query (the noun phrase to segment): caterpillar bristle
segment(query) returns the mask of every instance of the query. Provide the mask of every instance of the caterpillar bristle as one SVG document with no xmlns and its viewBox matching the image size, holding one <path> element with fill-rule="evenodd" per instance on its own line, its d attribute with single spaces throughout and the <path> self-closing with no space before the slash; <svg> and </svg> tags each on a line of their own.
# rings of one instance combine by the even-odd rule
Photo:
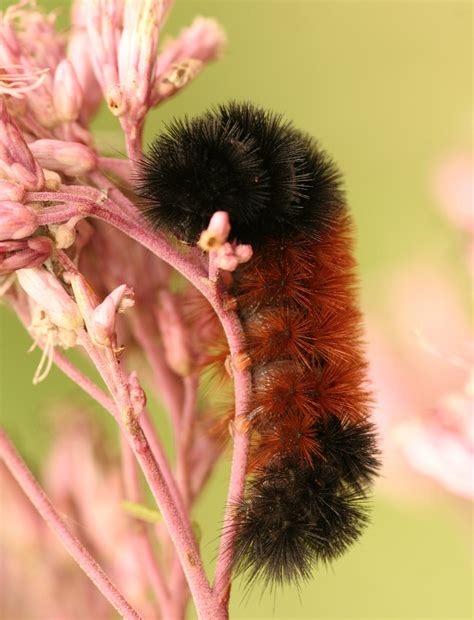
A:
<svg viewBox="0 0 474 620">
<path fill-rule="evenodd" d="M 143 199 L 142 209 L 152 226 L 194 245 L 215 211 L 228 211 L 231 225 L 230 240 L 253 244 L 253 258 L 239 267 L 225 283 L 236 305 L 246 339 L 246 354 L 250 357 L 254 394 L 244 423 L 252 433 L 246 494 L 234 507 L 235 545 L 231 550 L 235 571 L 245 573 L 250 584 L 259 579 L 271 586 L 310 578 L 314 568 L 341 555 L 360 535 L 367 522 L 367 496 L 379 466 L 375 429 L 370 421 L 370 393 L 366 385 L 367 365 L 363 354 L 361 316 L 358 310 L 352 223 L 348 214 L 339 171 L 317 143 L 277 115 L 248 103 L 233 103 L 215 108 L 201 117 L 176 121 L 153 144 L 142 164 L 136 190 Z M 216 356 L 202 356 L 209 363 L 215 358 L 223 362 L 226 353 L 220 348 Z M 213 345 L 208 337 L 204 347 Z M 205 333 L 213 334 L 212 325 Z"/>
<path fill-rule="evenodd" d="M 367 504 L 365 492 L 340 480 L 332 467 L 321 458 L 315 457 L 311 465 L 287 458 L 267 466 L 256 474 L 248 486 L 246 498 L 236 506 L 235 515 L 238 532 L 234 559 L 237 572 L 247 573 L 248 579 L 262 578 L 265 584 L 281 585 L 285 583 L 308 579 L 317 563 L 325 563 L 341 555 L 360 535 L 367 523 Z"/>
<path fill-rule="evenodd" d="M 215 211 L 222 210 L 229 212 L 231 227 L 231 238 L 257 247 L 266 237 L 287 236 L 304 229 L 304 234 L 314 234 L 331 219 L 326 203 L 319 209 L 307 208 L 305 196 L 321 185 L 332 210 L 339 207 L 341 192 L 333 164 L 322 152 L 308 154 L 304 138 L 279 116 L 263 110 L 248 103 L 230 103 L 197 118 L 174 121 L 163 135 L 153 142 L 141 165 L 135 186 L 136 191 L 144 200 L 142 207 L 151 224 L 158 229 L 167 231 L 179 239 L 189 243 L 196 243 Z"/>
</svg>

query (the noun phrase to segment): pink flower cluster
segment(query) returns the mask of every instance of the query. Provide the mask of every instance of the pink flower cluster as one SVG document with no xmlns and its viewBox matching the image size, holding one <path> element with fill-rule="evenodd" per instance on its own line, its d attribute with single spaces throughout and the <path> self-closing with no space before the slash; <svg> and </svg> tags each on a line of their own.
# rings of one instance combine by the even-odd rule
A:
<svg viewBox="0 0 474 620">
<path fill-rule="evenodd" d="M 70 428 L 66 414 L 48 465 L 46 480 L 52 498 L 63 512 L 70 497 L 79 520 L 87 525 L 88 550 L 81 542 L 83 532 L 70 527 L 43 492 L 4 433 L 0 430 L 0 459 L 80 567 L 124 618 L 140 618 L 136 606 L 148 617 L 182 618 L 191 597 L 201 618 L 226 619 L 231 568 L 228 550 L 233 541 L 232 510 L 227 511 L 214 588 L 206 576 L 190 513 L 222 449 L 210 430 L 212 403 L 198 397 L 198 374 L 207 354 L 206 337 L 227 339 L 230 359 L 239 355 L 243 344 L 240 323 L 219 290 L 218 271 L 231 271 L 251 257 L 252 248 L 227 242 L 230 228 L 226 213 L 216 213 L 201 239 L 201 247 L 180 252 L 168 239 L 147 229 L 127 190 L 134 164 L 142 157 L 142 130 L 148 111 L 176 94 L 196 77 L 206 64 L 222 55 L 226 36 L 214 19 L 199 17 L 159 49 L 161 30 L 173 0 L 75 0 L 71 27 L 65 35 L 56 30 L 54 15 L 43 15 L 34 2 L 22 1 L 2 12 L 0 26 L 0 293 L 26 327 L 43 354 L 32 382 L 44 381 L 53 362 L 114 418 L 120 432 L 122 451 L 121 473 L 105 470 L 91 455 L 89 441 L 80 424 Z M 127 160 L 102 155 L 88 126 L 103 100 L 120 122 L 127 150 Z M 156 501 L 161 517 L 158 523 L 143 523 L 138 516 L 128 518 L 126 532 L 122 517 L 101 525 L 101 512 L 117 504 L 119 495 L 142 514 L 146 509 L 142 475 Z M 175 466 L 170 465 L 147 405 L 143 384 L 147 382 L 169 417 L 174 435 Z M 234 458 L 228 497 L 234 500 L 242 495 L 248 440 L 245 430 L 234 433 Z M 243 415 L 251 383 L 248 369 L 234 369 L 235 416 Z M 61 351 L 78 346 L 102 378 L 105 390 L 78 369 Z M 102 602 L 93 597 L 90 604 L 100 618 L 104 615 Z M 14 571 L 9 547 L 6 581 L 11 584 Z M 175 270 L 189 285 L 175 287 Z M 27 509 L 19 508 L 25 519 L 37 520 Z M 12 594 L 18 613 L 26 605 Z M 66 613 L 59 600 L 53 615 Z M 52 609 L 52 597 L 48 595 L 44 610 Z M 118 540 L 124 553 L 117 559 Z M 218 317 L 209 329 L 210 314 Z M 74 467 L 80 460 L 83 475 Z M 43 613 L 39 602 L 34 613 Z"/>
<path fill-rule="evenodd" d="M 120 469 L 111 455 L 107 453 L 106 439 L 97 432 L 86 412 L 63 405 L 55 414 L 57 430 L 53 447 L 44 463 L 43 479 L 48 495 L 60 511 L 67 515 L 72 530 L 79 536 L 83 537 L 117 584 L 135 604 L 143 609 L 146 617 L 152 617 L 153 611 L 147 599 L 147 580 L 144 574 L 146 567 L 137 553 L 138 528 L 144 527 L 143 521 L 137 521 L 127 508 L 123 500 L 123 484 Z M 4 525 L 0 529 L 2 614 L 6 618 L 60 618 L 87 617 L 102 620 L 110 619 L 110 607 L 91 582 L 75 568 L 74 562 L 65 553 L 6 469 L 0 466 L 0 485 L 2 489 L 2 521 Z"/>
<path fill-rule="evenodd" d="M 404 487 L 409 487 L 408 478 L 401 479 L 401 464 L 404 460 L 411 468 L 423 476 L 427 476 L 452 493 L 466 499 L 474 498 L 474 341 L 471 323 L 448 274 L 421 263 L 399 274 L 392 284 L 393 295 L 390 300 L 395 312 L 395 329 L 390 329 L 396 336 L 396 344 L 382 335 L 382 329 L 373 322 L 371 333 L 371 356 L 373 380 L 377 399 L 378 420 L 384 436 L 387 478 L 403 482 Z M 472 159 L 466 154 L 455 154 L 445 161 L 436 172 L 434 183 L 435 194 L 443 211 L 459 228 L 465 239 L 468 273 L 474 274 L 472 259 L 474 243 L 474 171 Z"/>
</svg>

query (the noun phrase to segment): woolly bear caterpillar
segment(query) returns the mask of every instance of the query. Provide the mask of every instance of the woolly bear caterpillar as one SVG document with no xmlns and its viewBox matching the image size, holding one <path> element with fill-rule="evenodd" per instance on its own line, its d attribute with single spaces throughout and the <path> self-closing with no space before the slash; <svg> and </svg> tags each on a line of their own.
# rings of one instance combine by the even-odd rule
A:
<svg viewBox="0 0 474 620">
<path fill-rule="evenodd" d="M 236 508 L 237 537 L 233 565 L 252 579 L 260 577 L 267 583 L 281 583 L 309 577 L 315 564 L 336 558 L 359 536 L 367 521 L 366 498 L 378 466 L 375 430 L 369 419 L 369 394 L 366 387 L 366 367 L 361 344 L 361 319 L 356 300 L 351 224 L 336 167 L 314 141 L 277 116 L 248 103 L 230 103 L 194 119 L 174 122 L 163 136 L 157 137 L 143 162 L 136 190 L 145 199 L 143 211 L 153 227 L 194 245 L 215 211 L 228 211 L 232 228 L 230 239 L 252 244 L 255 255 L 233 273 L 232 293 L 236 298 L 252 364 L 253 406 L 246 416 L 253 435 L 246 496 Z"/>
</svg>

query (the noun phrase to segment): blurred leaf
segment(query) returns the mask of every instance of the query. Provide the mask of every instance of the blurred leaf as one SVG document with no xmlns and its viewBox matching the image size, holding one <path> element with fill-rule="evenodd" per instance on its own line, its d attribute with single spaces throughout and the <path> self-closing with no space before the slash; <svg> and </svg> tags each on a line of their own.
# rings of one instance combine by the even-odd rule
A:
<svg viewBox="0 0 474 620">
<path fill-rule="evenodd" d="M 140 520 L 149 523 L 156 523 L 162 520 L 162 517 L 160 512 L 154 509 L 152 509 L 142 504 L 129 501 L 123 501 L 121 505 L 124 511 L 130 515 L 135 517 Z"/>
</svg>

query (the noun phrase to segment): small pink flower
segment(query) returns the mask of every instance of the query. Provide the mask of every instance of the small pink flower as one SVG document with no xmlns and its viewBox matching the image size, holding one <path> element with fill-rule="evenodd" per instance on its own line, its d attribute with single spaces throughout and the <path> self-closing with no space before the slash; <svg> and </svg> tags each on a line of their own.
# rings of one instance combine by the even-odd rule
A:
<svg viewBox="0 0 474 620">
<path fill-rule="evenodd" d="M 225 33 L 216 20 L 210 18 L 196 17 L 190 26 L 182 30 L 176 39 L 172 39 L 166 44 L 159 57 L 156 68 L 156 79 L 159 79 L 160 75 L 167 71 L 170 65 L 191 58 L 206 63 L 219 57 L 222 53 L 226 44 L 226 38 Z"/>
<path fill-rule="evenodd" d="M 392 474 L 386 477 L 395 481 L 403 469 L 401 465 L 404 459 L 418 472 L 435 480 L 450 491 L 466 497 L 474 460 L 474 446 L 472 432 L 468 432 L 468 425 L 472 423 L 472 395 L 468 398 L 468 390 L 464 387 L 468 381 L 473 358 L 472 341 L 469 324 L 463 315 L 463 310 L 448 279 L 428 268 L 417 268 L 412 265 L 409 271 L 390 284 L 394 295 L 389 301 L 397 318 L 395 324 L 391 323 L 390 336 L 396 338 L 396 346 L 387 339 L 381 339 L 379 329 L 371 331 L 371 367 L 379 425 L 384 436 L 384 459 L 387 470 L 392 468 Z M 408 487 L 406 478 L 403 487 Z"/>
<path fill-rule="evenodd" d="M 8 112 L 4 98 L 0 96 L 0 177 L 11 180 L 19 184 L 29 191 L 36 191 L 41 189 L 44 183 L 44 177 L 41 168 L 28 147 L 17 125 Z"/>
<path fill-rule="evenodd" d="M 68 58 L 74 70 L 82 95 L 82 103 L 80 111 L 80 120 L 85 125 L 94 115 L 97 111 L 102 100 L 102 93 L 100 87 L 93 70 L 90 54 L 90 45 L 87 33 L 84 29 L 75 28 L 70 39 L 68 49 Z"/>
<path fill-rule="evenodd" d="M 253 255 L 253 251 L 251 245 L 245 244 L 240 244 L 235 247 L 235 254 L 239 261 L 239 263 L 244 263 L 249 261 Z"/>
<path fill-rule="evenodd" d="M 7 201 L 22 202 L 25 195 L 25 191 L 24 187 L 14 182 L 0 179 L 0 201 Z"/>
<path fill-rule="evenodd" d="M 89 148 L 83 144 L 75 142 L 69 142 L 58 140 L 43 139 L 37 140 L 29 145 L 31 151 L 42 166 L 43 167 L 54 171 L 61 172 L 69 176 L 79 176 L 91 171 L 97 166 L 97 158 L 94 152 Z"/>
<path fill-rule="evenodd" d="M 160 0 L 124 0 L 123 29 L 120 40 L 118 52 L 118 69 L 120 86 L 124 96 L 130 103 L 128 111 L 132 119 L 141 120 L 148 109 L 149 96 L 153 79 L 155 67 L 159 29 L 163 17 L 164 5 Z"/>
<path fill-rule="evenodd" d="M 223 211 L 215 212 L 211 218 L 207 229 L 202 232 L 199 240 L 199 244 L 202 249 L 206 251 L 212 251 L 217 250 L 226 242 L 231 229 L 228 213 Z"/>
<path fill-rule="evenodd" d="M 83 10 L 81 14 L 85 16 L 89 43 L 87 51 L 90 55 L 96 78 L 99 83 L 104 94 L 108 93 L 109 89 L 119 84 L 118 65 L 118 52 L 123 14 L 123 2 L 109 2 L 105 0 L 98 0 L 92 2 L 82 1 Z M 81 10 L 80 4 L 77 10 Z"/>
<path fill-rule="evenodd" d="M 43 311 L 51 322 L 56 326 L 68 331 L 75 331 L 83 325 L 83 320 L 76 303 L 70 296 L 57 278 L 44 268 L 35 268 L 31 269 L 22 269 L 17 272 L 18 279 L 21 286 L 25 291 L 33 302 Z"/>
<path fill-rule="evenodd" d="M 250 245 L 240 245 L 232 244 L 227 242 L 218 249 L 216 263 L 219 268 L 225 271 L 235 271 L 239 265 L 248 261 L 252 256 L 253 252 Z"/>
<path fill-rule="evenodd" d="M 4 240 L 11 239 L 15 240 L 24 238 L 29 236 L 35 232 L 38 226 L 37 217 L 35 211 L 31 208 L 18 202 L 8 201 L 0 201 L 0 240 Z"/>
<path fill-rule="evenodd" d="M 7 275 L 21 269 L 37 267 L 44 263 L 51 255 L 53 250 L 53 242 L 48 237 L 35 237 L 30 239 L 18 241 L 0 241 L 0 275 Z"/>
<path fill-rule="evenodd" d="M 190 27 L 183 30 L 177 38 L 168 42 L 160 54 L 156 64 L 154 83 L 151 105 L 155 105 L 173 95 L 196 77 L 205 64 L 217 58 L 221 55 L 226 43 L 225 33 L 215 19 L 196 17 Z"/>
<path fill-rule="evenodd" d="M 176 304 L 175 298 L 166 290 L 159 291 L 158 304 L 155 311 L 159 326 L 166 360 L 168 364 L 178 375 L 185 376 L 190 374 L 192 366 L 189 343 L 186 336 L 187 334 L 182 317 Z"/>
<path fill-rule="evenodd" d="M 59 119 L 64 122 L 70 122 L 76 120 L 80 112 L 83 96 L 82 90 L 74 70 L 72 63 L 68 59 L 63 59 L 56 68 L 53 87 L 53 98 L 55 109 Z"/>
<path fill-rule="evenodd" d="M 164 101 L 172 96 L 193 80 L 200 72 L 205 64 L 201 61 L 196 59 L 185 59 L 171 64 L 166 71 L 162 73 L 155 83 L 152 98 L 153 104 Z"/>
<path fill-rule="evenodd" d="M 440 165 L 434 180 L 434 188 L 442 208 L 446 215 L 458 226 L 474 234 L 474 162 L 471 153 L 457 153 L 446 160 Z"/>
<path fill-rule="evenodd" d="M 123 312 L 128 308 L 134 306 L 133 291 L 124 284 L 123 284 L 110 293 L 94 310 L 90 321 L 91 327 L 91 336 L 96 344 L 103 346 L 114 346 L 116 341 L 116 317 L 118 312 Z"/>
<path fill-rule="evenodd" d="M 123 284 L 114 289 L 101 303 L 98 297 L 92 288 L 81 274 L 77 273 L 70 276 L 70 281 L 78 306 L 86 324 L 88 333 L 95 344 L 99 346 L 110 347 L 116 348 L 116 316 L 118 312 L 123 312 L 134 304 L 133 295 L 133 291 Z"/>
<path fill-rule="evenodd" d="M 17 270 L 18 282 L 27 295 L 31 311 L 31 320 L 29 329 L 35 340 L 32 350 L 40 342 L 44 350 L 33 378 L 33 384 L 38 384 L 47 377 L 52 365 L 55 346 L 60 346 L 64 348 L 76 346 L 79 330 L 83 329 L 83 320 L 76 303 L 69 295 L 56 277 L 44 268 L 34 268 Z"/>
<path fill-rule="evenodd" d="M 133 406 L 135 416 L 139 416 L 144 409 L 147 403 L 146 395 L 139 381 L 138 374 L 134 371 L 130 374 L 128 387 L 131 401 Z"/>
<path fill-rule="evenodd" d="M 474 486 L 472 474 L 474 470 L 474 430 L 473 423 L 474 401 L 474 375 L 462 391 L 445 396 L 435 408 L 424 415 L 404 420 L 398 427 L 396 437 L 401 449 L 414 468 L 433 478 L 450 491 L 468 499 L 474 499 Z"/>
</svg>

